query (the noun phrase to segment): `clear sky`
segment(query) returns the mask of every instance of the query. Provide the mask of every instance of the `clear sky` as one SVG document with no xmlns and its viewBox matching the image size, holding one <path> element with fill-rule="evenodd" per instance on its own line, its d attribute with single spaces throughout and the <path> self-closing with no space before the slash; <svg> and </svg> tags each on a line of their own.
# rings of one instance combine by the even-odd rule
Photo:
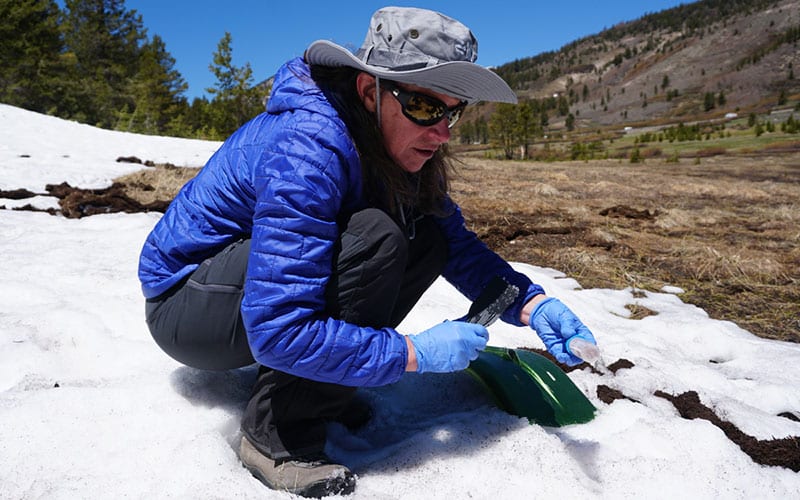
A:
<svg viewBox="0 0 800 500">
<path fill-rule="evenodd" d="M 206 94 L 204 90 L 214 84 L 214 78 L 208 68 L 219 41 L 226 31 L 231 32 L 234 64 L 240 67 L 249 62 L 253 70 L 255 82 L 269 78 L 286 59 L 301 55 L 311 41 L 325 39 L 356 49 L 363 41 L 372 12 L 386 5 L 413 6 L 437 10 L 466 24 L 479 40 L 479 64 L 494 66 L 557 49 L 576 39 L 599 32 L 619 22 L 633 20 L 643 15 L 690 2 L 677 0 L 526 0 L 504 1 L 437 0 L 411 2 L 400 0 L 376 1 L 308 0 L 126 0 L 126 7 L 140 13 L 150 36 L 157 34 L 165 41 L 167 49 L 177 61 L 176 66 L 189 85 L 186 95 L 189 99 Z"/>
</svg>

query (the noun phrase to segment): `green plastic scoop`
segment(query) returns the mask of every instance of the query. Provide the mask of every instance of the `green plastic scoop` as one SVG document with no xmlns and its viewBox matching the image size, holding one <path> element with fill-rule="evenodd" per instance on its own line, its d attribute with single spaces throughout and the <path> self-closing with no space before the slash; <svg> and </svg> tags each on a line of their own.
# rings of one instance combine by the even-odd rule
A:
<svg viewBox="0 0 800 500">
<path fill-rule="evenodd" d="M 596 409 L 581 391 L 559 367 L 547 358 L 532 351 L 495 347 L 490 346 L 480 353 L 477 359 L 472 362 L 467 370 L 487 391 L 500 409 L 512 414 L 528 418 L 530 422 L 547 426 L 560 426 L 587 422 L 593 419 Z M 519 290 L 496 276 L 486 287 L 472 305 L 464 320 L 490 326 L 516 298 Z"/>
<path fill-rule="evenodd" d="M 526 350 L 495 347 L 489 346 L 473 361 L 467 370 L 486 390 L 499 408 L 511 414 L 528 418 L 531 423 L 554 427 L 587 422 L 593 419 L 597 410 L 581 391 L 559 367 L 544 356 Z"/>
</svg>

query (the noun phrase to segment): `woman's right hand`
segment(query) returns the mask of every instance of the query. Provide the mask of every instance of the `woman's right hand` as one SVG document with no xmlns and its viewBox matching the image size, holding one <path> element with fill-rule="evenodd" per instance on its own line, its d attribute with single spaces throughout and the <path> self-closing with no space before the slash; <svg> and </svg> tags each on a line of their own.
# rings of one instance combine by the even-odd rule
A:
<svg viewBox="0 0 800 500">
<path fill-rule="evenodd" d="M 406 338 L 409 345 L 409 351 L 407 371 L 446 373 L 462 370 L 468 367 L 470 362 L 477 358 L 479 352 L 485 348 L 489 337 L 487 329 L 482 325 L 460 321 L 446 321 L 420 333 Z M 416 370 L 413 370 L 413 364 L 416 364 Z"/>
</svg>

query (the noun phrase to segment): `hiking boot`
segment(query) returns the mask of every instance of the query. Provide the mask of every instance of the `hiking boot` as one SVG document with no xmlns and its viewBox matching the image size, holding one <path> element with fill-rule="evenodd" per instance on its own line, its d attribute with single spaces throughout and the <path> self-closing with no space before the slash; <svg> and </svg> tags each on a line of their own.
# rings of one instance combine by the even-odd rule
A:
<svg viewBox="0 0 800 500">
<path fill-rule="evenodd" d="M 239 457 L 243 464 L 254 476 L 271 489 L 288 492 L 305 497 L 317 498 L 332 495 L 352 493 L 355 488 L 356 478 L 347 467 L 332 463 L 328 457 L 321 453 L 313 456 L 305 457 L 296 457 L 274 460 L 258 451 L 246 437 L 242 437 L 239 453 Z"/>
</svg>

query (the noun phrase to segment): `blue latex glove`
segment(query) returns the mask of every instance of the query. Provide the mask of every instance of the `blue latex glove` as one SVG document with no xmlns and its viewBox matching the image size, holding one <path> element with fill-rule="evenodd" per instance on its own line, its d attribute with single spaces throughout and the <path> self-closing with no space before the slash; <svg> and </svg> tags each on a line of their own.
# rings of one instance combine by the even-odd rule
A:
<svg viewBox="0 0 800 500">
<path fill-rule="evenodd" d="M 489 335 L 487 329 L 482 325 L 458 321 L 446 321 L 416 335 L 409 336 L 415 350 L 419 373 L 430 372 L 444 373 L 458 371 L 467 368 L 470 362 L 477 358 L 479 352 L 485 348 Z"/>
<path fill-rule="evenodd" d="M 530 317 L 530 325 L 542 340 L 550 353 L 555 357 L 558 362 L 573 366 L 580 364 L 582 360 L 569 352 L 566 345 L 568 339 L 576 336 L 594 344 L 596 342 L 591 332 L 577 317 L 569 308 L 556 298 L 547 298 L 537 304 Z"/>
</svg>

